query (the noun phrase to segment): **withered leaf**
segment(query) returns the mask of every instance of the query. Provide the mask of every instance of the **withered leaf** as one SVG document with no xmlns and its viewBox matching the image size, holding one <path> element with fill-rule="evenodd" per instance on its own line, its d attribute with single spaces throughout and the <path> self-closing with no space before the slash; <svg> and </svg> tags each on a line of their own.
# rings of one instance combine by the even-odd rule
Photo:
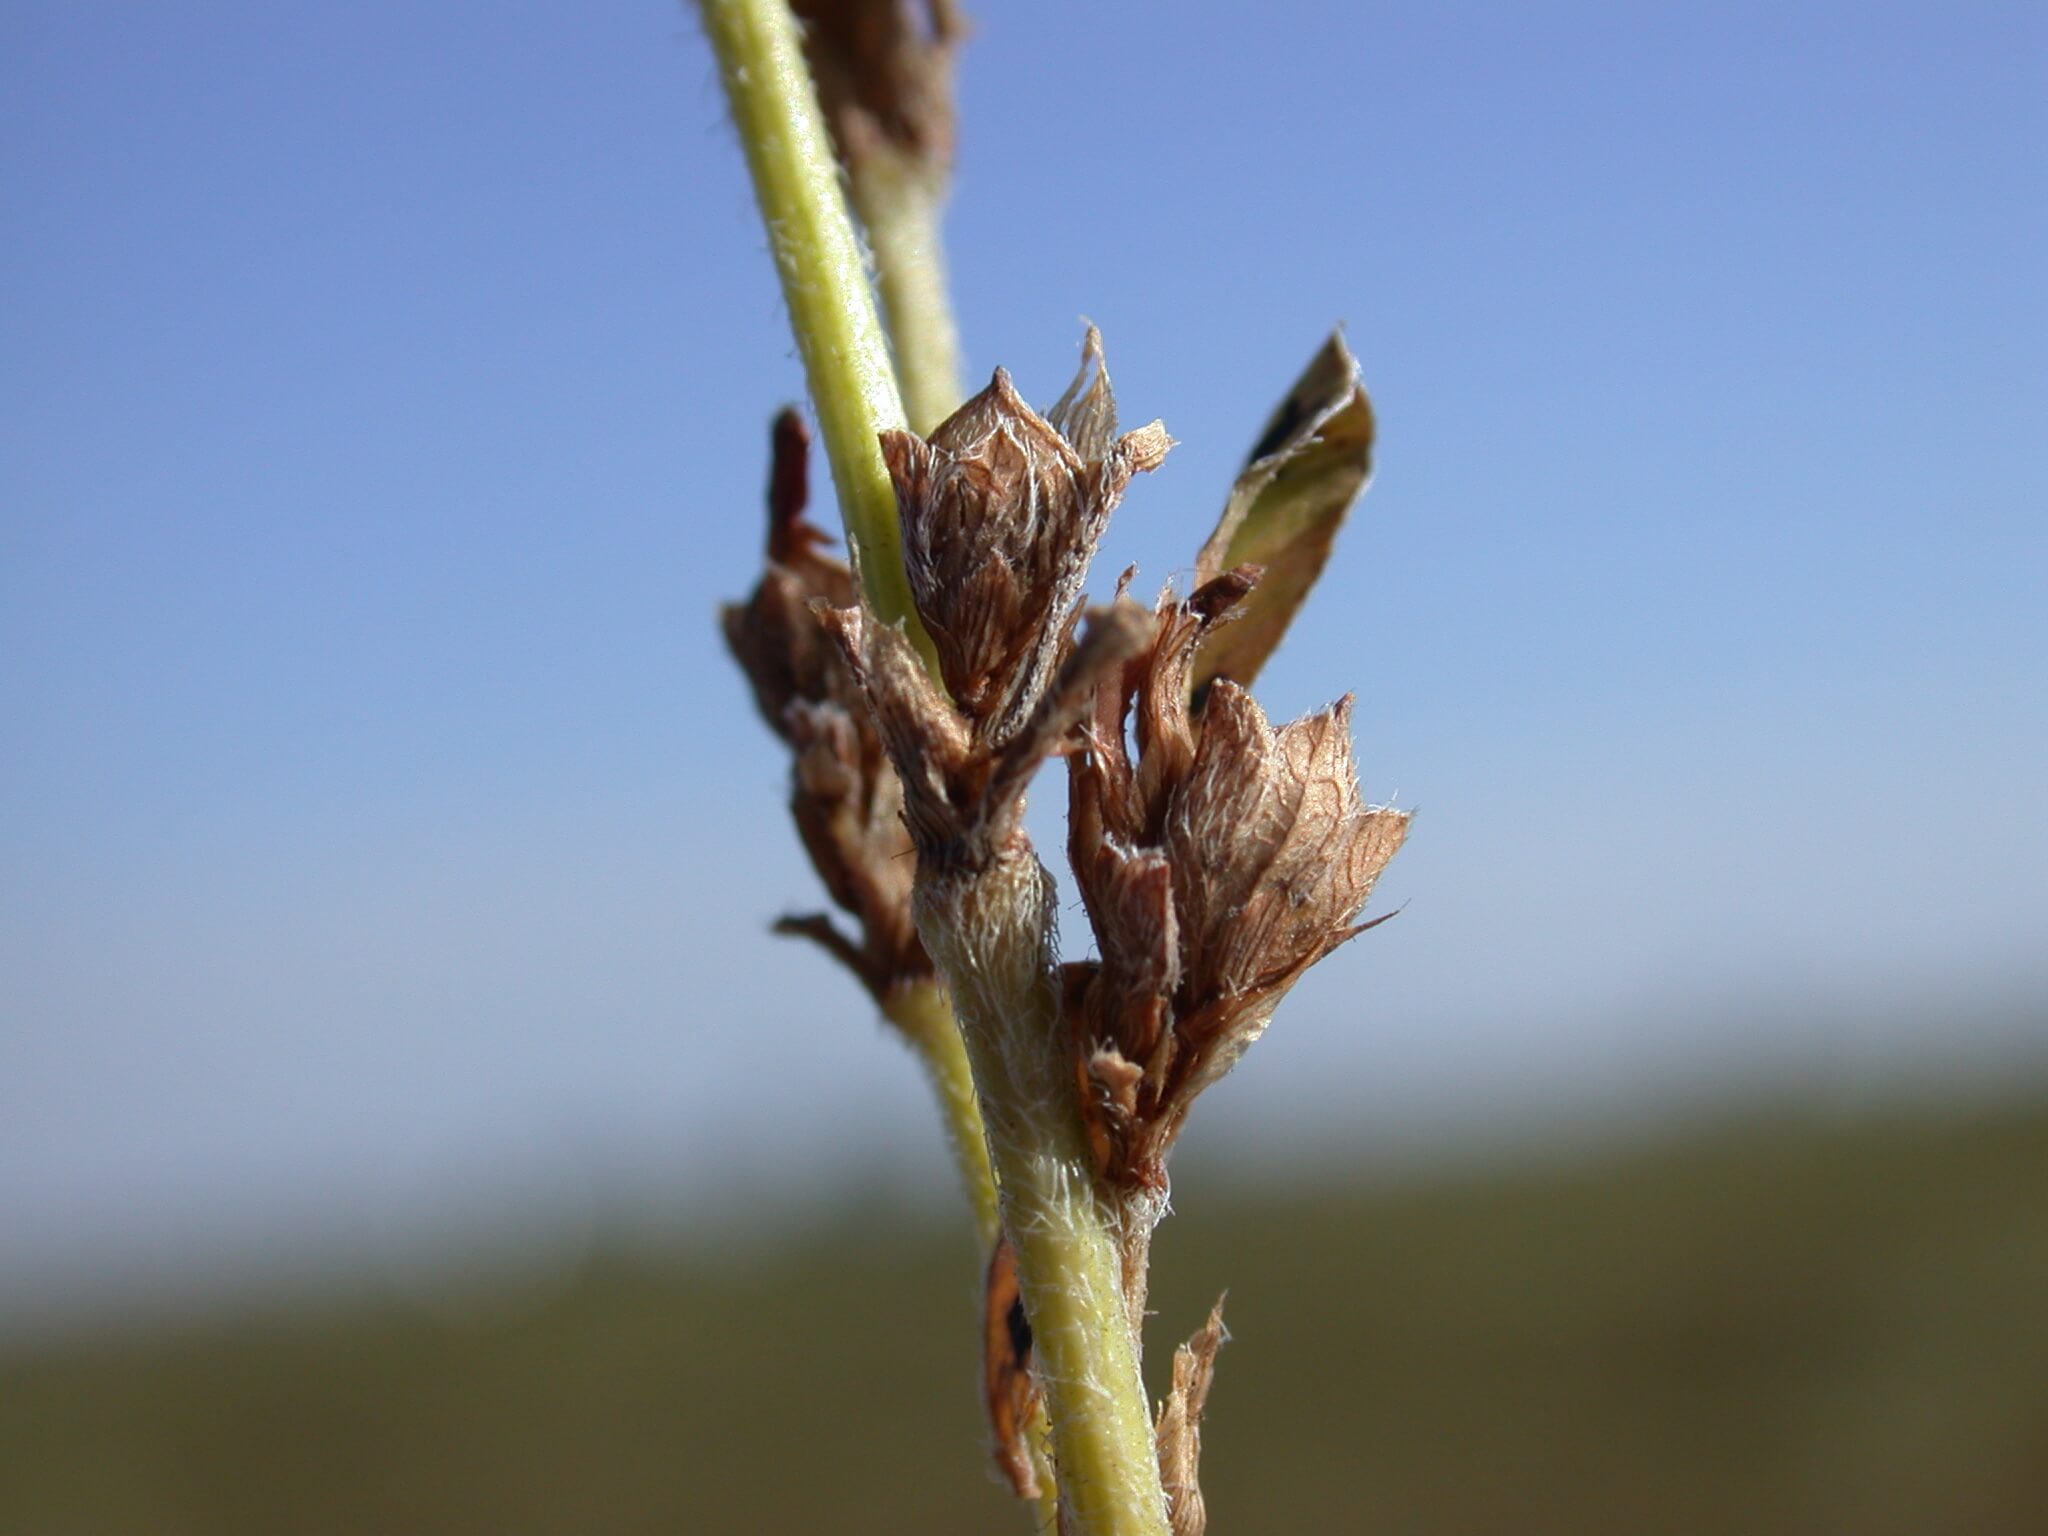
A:
<svg viewBox="0 0 2048 1536">
<path fill-rule="evenodd" d="M 1198 1478 L 1201 1443 L 1200 1427 L 1213 1379 L 1216 1356 L 1228 1336 L 1222 1321 L 1223 1301 L 1220 1297 L 1203 1327 L 1186 1343 L 1177 1348 L 1173 1360 L 1171 1392 L 1159 1410 L 1155 1436 L 1162 1481 L 1168 1496 L 1171 1536 L 1205 1536 L 1206 1512 Z"/>
<path fill-rule="evenodd" d="M 1265 571 L 1233 622 L 1206 635 L 1193 668 L 1192 684 L 1199 698 L 1218 676 L 1248 685 L 1280 642 L 1324 566 L 1340 525 L 1370 480 L 1376 421 L 1355 360 L 1340 332 L 1331 335 L 1272 415 L 1235 483 L 1219 523 L 1197 558 L 1196 579 L 1198 586 L 1241 564 L 1261 566 Z"/>
<path fill-rule="evenodd" d="M 1020 1292 L 1013 1251 L 1007 1238 L 999 1239 L 992 1254 L 986 1278 L 984 1326 L 984 1392 L 997 1464 L 1017 1497 L 1028 1500 L 1038 1498 L 1039 1486 L 1027 1433 L 1039 1395 L 1031 1374 L 1032 1339 Z"/>
</svg>

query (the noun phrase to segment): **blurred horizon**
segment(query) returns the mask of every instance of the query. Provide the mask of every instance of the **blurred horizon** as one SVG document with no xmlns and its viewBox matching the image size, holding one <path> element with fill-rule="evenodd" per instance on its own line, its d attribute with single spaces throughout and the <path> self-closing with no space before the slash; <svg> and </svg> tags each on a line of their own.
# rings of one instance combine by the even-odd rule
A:
<svg viewBox="0 0 2048 1536">
<path fill-rule="evenodd" d="M 2044 1281 L 2048 1268 L 2048 1113 L 2040 1101 L 1817 1121 L 1769 1112 L 1630 1149 L 1376 1186 L 1209 1178 L 1160 1231 L 1151 1338 L 1179 1337 L 1227 1286 L 1230 1341 L 1205 1421 L 1202 1485 L 1218 1529 L 1514 1530 L 1524 1536 L 1791 1536 L 1821 1530 L 1901 1536 L 1951 1529 L 2033 1536 L 2047 1502 Z M 377 1290 L 340 1288 L 225 1314 L 0 1346 L 0 1521 L 28 1530 L 248 1532 L 398 1530 L 939 1532 L 1010 1522 L 973 1409 L 976 1255 L 965 1226 L 867 1198 L 807 1228 L 740 1245 L 600 1243 L 573 1265 L 421 1264 Z M 1160 1391 L 1167 1350 L 1148 1350 L 1149 1385 Z"/>
<path fill-rule="evenodd" d="M 11 212 L 0 381 L 0 1335 L 399 1254 L 484 1212 L 551 1253 L 550 1210 L 651 1230 L 828 1207 L 851 1184 L 938 1209 L 945 1174 L 916 1073 L 846 978 L 766 925 L 823 901 L 782 814 L 782 762 L 716 639 L 713 611 L 757 578 L 768 418 L 803 387 L 706 51 L 678 6 L 277 8 L 233 0 L 128 11 L 27 3 L 0 69 L 0 184 Z M 1775 1103 L 1832 1109 L 2048 1091 L 2048 455 L 2047 11 L 1999 6 L 1447 6 L 1198 8 L 1185 25 L 1070 3 L 984 10 L 961 64 L 962 154 L 947 230 L 972 384 L 1001 361 L 1041 403 L 1066 383 L 1086 315 L 1102 326 L 1127 419 L 1164 418 L 1180 444 L 1117 513 L 1095 583 L 1136 561 L 1143 591 L 1186 569 L 1262 419 L 1333 324 L 1344 324 L 1382 421 L 1377 478 L 1259 694 L 1278 718 L 1351 690 L 1366 791 L 1419 811 L 1374 906 L 1403 913 L 1319 967 L 1189 1133 L 1190 1166 L 1283 1167 L 1336 1147 L 1360 1179 L 1642 1137 Z M 1045 783 L 1031 824 L 1050 855 L 1061 795 Z"/>
<path fill-rule="evenodd" d="M 393 1305 L 445 1326 L 498 1325 L 545 1311 L 596 1266 L 777 1253 L 827 1238 L 858 1242 L 863 1231 L 905 1230 L 962 1243 L 960 1195 L 931 1116 L 914 1113 L 892 1125 L 862 1123 L 856 1140 L 826 1149 L 806 1137 L 740 1164 L 713 1157 L 687 1169 L 587 1135 L 481 1148 L 404 1187 L 339 1188 L 131 1227 L 111 1241 L 35 1253 L 16 1248 L 0 1278 L 0 1357 L 91 1338 L 171 1336 L 235 1319 L 315 1317 L 336 1306 Z M 1824 1020 L 1838 1039 L 1889 1037 L 1892 1049 L 1724 1062 L 1657 1081 L 1593 1082 L 1550 1096 L 1498 1092 L 1491 1102 L 1415 1107 L 1366 1123 L 1314 1098 L 1291 1106 L 1277 1132 L 1261 1110 L 1216 1094 L 1203 1137 L 1179 1160 L 1174 1187 L 1205 1206 L 1362 1195 L 1414 1199 L 1507 1179 L 1567 1180 L 1656 1159 L 1791 1135 L 1814 1138 L 1997 1121 L 2048 1106 L 2048 993 L 1987 993 L 1968 1011 L 1902 999 L 1887 1030 L 1862 1015 Z M 1936 1056 L 1910 1025 L 1931 1011 L 1960 1026 L 1970 1049 Z M 921 1094 L 915 1059 L 876 1025 L 877 1043 Z"/>
</svg>

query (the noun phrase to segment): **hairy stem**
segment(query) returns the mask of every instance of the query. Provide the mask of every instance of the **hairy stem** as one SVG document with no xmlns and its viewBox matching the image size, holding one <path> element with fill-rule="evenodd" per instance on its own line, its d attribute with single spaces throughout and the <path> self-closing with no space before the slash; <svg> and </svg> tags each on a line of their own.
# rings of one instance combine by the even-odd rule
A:
<svg viewBox="0 0 2048 1536">
<path fill-rule="evenodd" d="M 886 999 L 883 1011 L 911 1043 L 923 1063 L 931 1082 L 960 1179 L 972 1209 L 977 1234 L 984 1254 L 995 1244 L 1000 1232 L 996 1190 L 984 1130 L 965 1048 L 945 991 L 934 981 L 923 981 L 899 988 Z"/>
<path fill-rule="evenodd" d="M 1041 1066 L 1027 1091 L 1060 1108 L 1025 1115 L 1021 1131 L 983 1137 L 975 1094 L 1005 1049 L 983 1058 L 952 1024 L 937 988 L 911 989 L 892 1002 L 891 1013 L 927 1062 L 980 1230 L 991 1242 L 998 1223 L 992 1154 L 1037 1346 L 1058 1466 L 1079 1536 L 1166 1536 L 1164 1508 L 1136 1352 L 1123 1320 L 1115 1243 L 1094 1183 L 1070 1088 L 1045 1096 L 1060 1073 L 1052 1048 L 1059 1019 L 1052 988 L 1048 889 L 1037 889 L 1038 929 L 1023 945 L 966 927 L 949 972 L 988 978 L 980 959 L 1022 955 L 1037 977 L 1016 986 L 972 989 L 988 1035 L 1037 1036 Z M 936 676 L 936 655 L 911 602 L 903 566 L 894 488 L 880 454 L 878 434 L 909 424 L 791 12 L 782 0 L 698 0 L 770 240 L 867 603 L 884 623 L 899 623 Z M 958 404 L 957 348 L 938 241 L 939 186 L 902 168 L 883 168 L 865 177 L 860 194 L 889 309 L 902 377 L 920 431 L 931 428 Z M 1024 857 L 1039 888 L 1048 879 L 1028 852 Z M 1050 1518 L 1054 1479 L 1043 1476 Z"/>
<path fill-rule="evenodd" d="M 878 145 L 848 169 L 853 203 L 867 232 L 896 367 L 911 430 L 926 436 L 961 403 L 957 331 L 949 299 L 940 224 L 944 193 L 943 174 L 915 158 Z"/>
<path fill-rule="evenodd" d="M 1115 1214 L 1098 1186 L 1063 1041 L 1053 943 L 1051 879 L 1021 839 L 975 870 L 920 871 L 917 904 L 920 932 L 952 989 L 978 1092 L 1033 1343 L 1036 1375 L 1046 1403 L 1064 1516 L 1070 1536 L 1167 1536 L 1166 1510 L 1136 1346 L 1126 1316 Z"/>
<path fill-rule="evenodd" d="M 903 623 L 928 663 L 934 653 L 911 604 L 902 561 L 895 492 L 880 452 L 877 434 L 906 426 L 905 413 L 832 151 L 790 10 L 784 0 L 699 0 L 703 23 L 717 58 L 730 110 L 741 141 L 812 395 L 847 534 L 869 604 L 885 623 Z"/>
<path fill-rule="evenodd" d="M 884 1013 L 911 1042 L 928 1072 L 960 1179 L 971 1205 L 977 1235 L 984 1255 L 993 1248 L 1001 1232 L 998 1198 L 982 1116 L 963 1039 L 947 995 L 937 982 L 921 982 L 899 989 L 885 1002 Z M 1039 1515 L 1041 1529 L 1050 1534 L 1057 1519 L 1057 1490 L 1051 1466 L 1041 1452 L 1048 1430 L 1041 1407 L 1029 1427 L 1041 1492 Z"/>
</svg>

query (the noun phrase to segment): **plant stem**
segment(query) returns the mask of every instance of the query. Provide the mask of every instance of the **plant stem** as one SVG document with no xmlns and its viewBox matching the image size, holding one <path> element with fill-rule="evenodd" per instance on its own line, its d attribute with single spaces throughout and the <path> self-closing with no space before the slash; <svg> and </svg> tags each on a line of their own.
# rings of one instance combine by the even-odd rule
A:
<svg viewBox="0 0 2048 1536">
<path fill-rule="evenodd" d="M 1134 1343 L 1125 1324 L 1110 1219 L 1097 1195 L 1076 1105 L 1053 1048 L 1060 1022 L 1051 966 L 1048 877 L 1026 850 L 1040 921 L 1031 935 L 960 932 L 949 977 L 970 979 L 988 1050 L 965 1046 L 982 1107 L 991 1103 L 985 1073 L 1001 1076 L 1006 1133 L 981 1139 L 969 1133 L 977 1119 L 946 1041 L 967 1039 L 966 1031 L 939 1029 L 943 997 L 906 997 L 900 1002 L 931 1073 L 981 1229 L 995 1229 L 987 1162 L 993 1153 L 1051 1419 L 1055 1455 L 1079 1536 L 1166 1536 L 1165 1511 Z M 895 491 L 879 452 L 878 434 L 908 424 L 792 15 L 782 0 L 698 0 L 766 226 L 867 602 L 883 623 L 900 623 L 936 676 L 936 655 L 912 605 L 902 563 Z M 937 239 L 938 188 L 905 178 L 898 184 L 870 183 L 868 211 L 906 382 L 927 429 L 958 403 L 955 345 Z M 1026 970 L 997 985 L 980 961 L 1023 958 Z M 1029 1039 L 1034 1063 L 1016 1075 L 997 1065 Z"/>
<path fill-rule="evenodd" d="M 911 603 L 902 561 L 896 497 L 877 442 L 879 432 L 905 428 L 906 418 L 858 244 L 839 184 L 839 174 L 790 10 L 783 0 L 699 0 L 704 26 L 717 58 L 730 110 L 744 151 L 817 413 L 848 538 L 870 606 L 885 623 L 901 623 L 929 663 L 934 654 Z"/>
<path fill-rule="evenodd" d="M 960 1180 L 972 1208 L 976 1230 L 984 1254 L 994 1245 L 1000 1233 L 996 1192 L 979 1105 L 977 1101 L 965 1048 L 945 992 L 934 980 L 907 985 L 890 994 L 882 1010 L 911 1043 L 923 1063 L 932 1084 Z"/>
<path fill-rule="evenodd" d="M 1099 1189 L 1063 1038 L 1052 924 L 1053 883 L 1026 843 L 1002 848 L 986 866 L 971 870 L 920 870 L 917 897 L 919 930 L 951 987 L 976 1084 L 1033 1342 L 1034 1370 L 1045 1400 L 1069 1536 L 1167 1536 L 1166 1509 L 1136 1347 L 1126 1316 L 1114 1213 Z"/>
<path fill-rule="evenodd" d="M 963 1039 L 945 990 L 936 982 L 919 982 L 898 990 L 885 1002 L 883 1012 L 908 1039 L 924 1064 L 933 1088 L 962 1187 L 968 1196 L 982 1253 L 992 1250 L 1001 1232 L 997 1190 L 990 1163 L 986 1136 Z M 1040 1482 L 1039 1528 L 1050 1535 L 1057 1521 L 1057 1488 L 1052 1468 L 1042 1451 L 1048 1431 L 1042 1407 L 1035 1411 L 1028 1432 Z"/>
<path fill-rule="evenodd" d="M 911 430 L 926 436 L 965 398 L 960 385 L 957 330 L 948 298 L 940 219 L 944 196 L 944 174 L 917 158 L 879 144 L 849 167 L 849 184 L 855 208 L 867 232 L 895 363 Z"/>
</svg>

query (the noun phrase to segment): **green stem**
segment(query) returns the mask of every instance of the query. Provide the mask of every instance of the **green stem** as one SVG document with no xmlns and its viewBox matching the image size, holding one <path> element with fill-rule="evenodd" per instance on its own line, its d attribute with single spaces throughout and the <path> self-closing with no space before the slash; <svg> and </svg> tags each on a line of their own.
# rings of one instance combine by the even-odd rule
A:
<svg viewBox="0 0 2048 1536">
<path fill-rule="evenodd" d="M 936 676 L 935 652 L 912 606 L 902 562 L 894 489 L 879 451 L 878 434 L 908 425 L 793 17 L 782 0 L 698 0 L 766 226 L 868 604 L 885 623 L 900 623 Z M 1115 1247 L 1094 1183 L 1069 1083 L 1048 1098 L 1056 1122 L 1046 1146 L 1033 1134 L 988 1138 L 1034 1331 L 1061 1478 L 1085 1485 L 1064 1492 L 1079 1536 L 1166 1536 L 1164 1507 L 1134 1343 L 1123 1323 Z M 874 219 L 906 373 L 916 393 L 920 419 L 949 412 L 958 392 L 936 235 L 937 193 L 928 187 L 921 210 L 910 191 Z M 1049 964 L 1039 942 L 1026 947 L 1042 976 L 1008 993 L 974 988 L 982 1016 L 999 1032 L 1007 1005 L 1025 1000 L 1029 1018 L 1017 1021 L 1049 1051 L 1059 1020 Z M 927 1054 L 972 1198 L 976 1189 L 956 1068 Z M 967 949 L 955 955 L 972 971 L 980 938 L 969 929 Z M 980 1076 L 994 1066 L 975 1056 L 975 1085 L 989 1102 Z M 1044 872 L 1025 854 L 1037 880 Z"/>
<path fill-rule="evenodd" d="M 744 150 L 817 413 L 844 521 L 870 606 L 886 622 L 901 622 L 929 662 L 930 643 L 912 607 L 902 561 L 896 498 L 879 446 L 878 433 L 905 428 L 906 418 L 858 244 L 840 187 L 838 169 L 801 49 L 794 19 L 784 0 L 699 0 L 703 23 L 717 57 L 729 106 Z"/>
<path fill-rule="evenodd" d="M 948 297 L 940 219 L 944 196 L 944 174 L 887 146 L 875 146 L 849 167 L 848 179 L 854 205 L 867 232 L 897 372 L 911 429 L 925 436 L 956 409 L 964 397 L 960 384 L 957 329 Z"/>
<path fill-rule="evenodd" d="M 1060 1009 L 1051 922 L 1053 894 L 1050 878 L 1027 845 L 1011 844 L 981 870 L 919 871 L 917 906 L 920 933 L 950 984 L 973 1071 L 1033 1342 L 1034 1370 L 1045 1400 L 1068 1536 L 1168 1536 L 1166 1508 L 1135 1341 L 1126 1316 L 1115 1213 L 1102 1195 L 1082 1123 Z"/>
<path fill-rule="evenodd" d="M 961 1183 L 968 1197 L 983 1254 L 991 1251 L 1001 1232 L 998 1199 L 982 1117 L 961 1032 L 944 989 L 935 982 L 920 982 L 900 989 L 889 997 L 882 1010 L 917 1051 L 932 1084 Z M 1050 1535 L 1057 1522 L 1057 1489 L 1052 1467 L 1042 1452 L 1048 1431 L 1041 1407 L 1029 1427 L 1041 1492 L 1038 1510 L 1039 1528 Z"/>
<path fill-rule="evenodd" d="M 916 1050 L 930 1078 L 963 1189 L 968 1197 L 984 1255 L 994 1245 L 1000 1232 L 996 1192 L 981 1115 L 964 1046 L 947 997 L 936 981 L 923 981 L 900 988 L 888 997 L 882 1009 Z"/>
</svg>

